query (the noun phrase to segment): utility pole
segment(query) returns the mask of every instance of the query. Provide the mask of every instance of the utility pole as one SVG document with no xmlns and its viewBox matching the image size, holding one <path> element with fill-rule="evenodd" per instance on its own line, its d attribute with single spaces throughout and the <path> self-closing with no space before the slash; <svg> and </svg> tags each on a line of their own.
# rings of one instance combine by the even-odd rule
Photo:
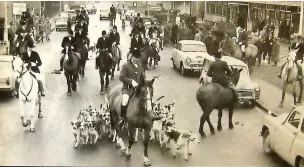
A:
<svg viewBox="0 0 304 167">
<path fill-rule="evenodd" d="M 149 11 L 149 1 L 146 1 L 146 6 L 148 10 L 146 11 L 148 11 L 147 14 L 149 15 L 150 14 Z"/>
<path fill-rule="evenodd" d="M 303 11 L 304 13 L 304 1 L 301 1 L 301 7 L 300 14 L 300 18 L 299 33 L 300 35 L 304 34 L 303 31 L 303 27 L 304 15 Z"/>
<path fill-rule="evenodd" d="M 6 48 L 5 47 L 6 55 L 10 54 L 9 53 L 9 49 L 8 34 L 8 29 L 7 25 L 10 23 L 8 23 L 8 19 L 7 14 L 8 16 L 7 7 L 7 1 L 4 1 L 5 15 L 4 30 L 4 40 Z"/>
<path fill-rule="evenodd" d="M 186 1 L 184 1 L 184 7 L 183 5 L 184 13 L 186 13 Z"/>
</svg>

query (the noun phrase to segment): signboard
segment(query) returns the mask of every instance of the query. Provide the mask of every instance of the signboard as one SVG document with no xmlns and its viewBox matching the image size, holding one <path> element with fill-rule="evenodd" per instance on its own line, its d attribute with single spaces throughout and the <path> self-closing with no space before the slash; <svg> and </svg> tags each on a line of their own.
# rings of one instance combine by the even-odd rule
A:
<svg viewBox="0 0 304 167">
<path fill-rule="evenodd" d="M 23 14 L 21 13 L 26 11 L 26 3 L 13 3 L 13 15 L 21 15 Z"/>
</svg>

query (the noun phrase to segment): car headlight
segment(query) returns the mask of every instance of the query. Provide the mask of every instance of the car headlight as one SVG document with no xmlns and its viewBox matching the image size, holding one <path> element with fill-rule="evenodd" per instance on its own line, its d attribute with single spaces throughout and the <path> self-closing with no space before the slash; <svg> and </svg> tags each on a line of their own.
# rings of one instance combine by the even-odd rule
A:
<svg viewBox="0 0 304 167">
<path fill-rule="evenodd" d="M 260 87 L 256 87 L 253 89 L 257 92 L 260 91 Z"/>
<path fill-rule="evenodd" d="M 191 62 L 191 59 L 189 58 L 188 59 L 187 57 L 186 62 L 188 66 Z"/>
</svg>

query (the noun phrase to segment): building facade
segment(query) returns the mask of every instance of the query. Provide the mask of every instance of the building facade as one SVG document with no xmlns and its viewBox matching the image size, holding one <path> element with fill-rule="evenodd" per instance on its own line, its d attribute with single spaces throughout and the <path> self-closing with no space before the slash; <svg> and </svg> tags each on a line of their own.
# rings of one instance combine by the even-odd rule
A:
<svg viewBox="0 0 304 167">
<path fill-rule="evenodd" d="M 295 28 L 295 31 L 303 35 L 303 15 L 303 2 L 297 1 L 280 1 L 280 3 L 275 4 L 274 2 L 268 1 L 258 2 L 260 1 L 250 2 L 245 2 L 237 1 L 239 2 L 216 1 L 218 2 L 212 1 L 206 1 L 205 20 L 216 22 L 223 21 L 227 21 L 234 22 L 236 18 L 237 14 L 241 14 L 244 18 L 247 18 L 247 26 L 246 24 L 247 31 L 252 31 L 256 29 L 256 21 L 261 18 L 268 24 L 273 21 L 275 25 L 275 36 L 277 36 L 278 30 L 280 23 L 286 21 L 290 21 Z"/>
</svg>

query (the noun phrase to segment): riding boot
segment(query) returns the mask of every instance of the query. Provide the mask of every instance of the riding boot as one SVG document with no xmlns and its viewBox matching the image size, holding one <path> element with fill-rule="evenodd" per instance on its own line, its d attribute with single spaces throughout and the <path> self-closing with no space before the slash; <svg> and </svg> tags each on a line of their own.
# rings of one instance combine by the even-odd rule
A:
<svg viewBox="0 0 304 167">
<path fill-rule="evenodd" d="M 124 124 L 125 123 L 126 115 L 127 106 L 125 106 L 121 105 L 121 115 L 119 119 L 119 124 L 122 124 L 120 123 Z"/>
<path fill-rule="evenodd" d="M 242 60 L 245 60 L 245 52 L 242 52 Z"/>
<path fill-rule="evenodd" d="M 16 98 L 19 98 L 19 84 L 17 80 L 15 82 L 15 88 L 14 93 Z"/>
<path fill-rule="evenodd" d="M 95 69 L 98 69 L 99 61 L 99 57 L 96 57 L 95 64 Z"/>
<path fill-rule="evenodd" d="M 58 71 L 63 71 L 63 67 L 64 57 L 63 55 L 60 60 L 60 70 Z"/>
<path fill-rule="evenodd" d="M 44 92 L 43 83 L 40 81 L 38 81 L 39 89 L 41 93 L 41 96 L 44 97 L 45 96 Z"/>
<path fill-rule="evenodd" d="M 276 75 L 280 78 L 281 78 L 282 73 L 283 69 L 286 64 L 286 61 L 282 66 L 279 74 Z"/>
<path fill-rule="evenodd" d="M 297 77 L 299 80 L 302 79 L 302 67 L 297 63 L 296 63 L 298 70 L 298 77 Z"/>
</svg>

